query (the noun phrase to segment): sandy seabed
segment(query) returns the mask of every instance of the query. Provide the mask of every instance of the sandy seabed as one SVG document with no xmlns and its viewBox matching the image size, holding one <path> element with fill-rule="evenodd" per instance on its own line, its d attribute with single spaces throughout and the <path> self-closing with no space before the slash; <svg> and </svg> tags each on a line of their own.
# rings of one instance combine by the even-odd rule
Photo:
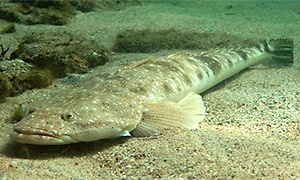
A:
<svg viewBox="0 0 300 180">
<path fill-rule="evenodd" d="M 17 97 L 8 98 L 6 102 L 0 104 L 0 174 L 2 179 L 300 179 L 300 101 L 300 67 L 299 63 L 300 17 L 300 2 L 294 1 L 180 1 L 154 1 L 150 3 L 145 2 L 142 6 L 133 6 L 120 11 L 101 10 L 94 12 L 78 14 L 72 22 L 62 27 L 44 25 L 26 26 L 20 24 L 16 26 L 16 30 L 21 33 L 34 30 L 38 31 L 45 30 L 54 31 L 59 28 L 72 31 L 84 32 L 88 34 L 90 38 L 98 39 L 106 47 L 110 47 L 116 34 L 121 31 L 128 29 L 142 30 L 148 28 L 156 30 L 174 28 L 184 31 L 215 32 L 221 31 L 247 38 L 255 37 L 262 38 L 271 38 L 286 37 L 294 39 L 294 65 L 289 67 L 276 69 L 270 68 L 254 67 L 244 71 L 220 84 L 203 94 L 203 99 L 207 108 L 208 115 L 197 130 L 190 130 L 179 128 L 175 128 L 159 136 L 143 138 L 129 137 L 86 143 L 82 143 L 60 146 L 38 146 L 17 144 L 11 140 L 9 134 L 14 126 L 6 121 L 14 107 L 14 101 L 28 101 L 33 97 L 37 98 L 48 92 L 51 88 L 40 90 L 29 91 Z M 119 55 L 125 59 L 133 57 L 139 59 L 150 55 L 138 53 L 131 55 Z"/>
</svg>

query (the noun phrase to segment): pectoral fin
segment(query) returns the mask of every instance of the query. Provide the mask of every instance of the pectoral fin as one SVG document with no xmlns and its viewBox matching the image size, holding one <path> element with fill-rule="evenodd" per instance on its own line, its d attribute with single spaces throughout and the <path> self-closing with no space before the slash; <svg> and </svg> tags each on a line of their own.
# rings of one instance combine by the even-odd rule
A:
<svg viewBox="0 0 300 180">
<path fill-rule="evenodd" d="M 156 101 L 148 102 L 144 104 L 145 110 L 143 113 L 142 120 L 137 126 L 131 133 L 134 136 L 147 136 L 160 134 L 164 129 L 171 127 L 183 127 L 191 129 L 197 129 L 200 123 L 203 119 L 205 115 L 205 107 L 203 103 L 202 98 L 200 95 L 194 93 L 190 93 L 182 99 L 177 103 L 170 101 Z"/>
</svg>

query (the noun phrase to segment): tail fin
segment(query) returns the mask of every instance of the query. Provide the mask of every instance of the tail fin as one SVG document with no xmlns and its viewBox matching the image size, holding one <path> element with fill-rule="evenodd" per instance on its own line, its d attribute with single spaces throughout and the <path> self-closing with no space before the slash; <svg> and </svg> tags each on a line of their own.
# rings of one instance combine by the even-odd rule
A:
<svg viewBox="0 0 300 180">
<path fill-rule="evenodd" d="M 293 39 L 269 39 L 264 42 L 265 50 L 271 55 L 271 59 L 270 60 L 263 63 L 265 65 L 269 67 L 280 67 L 290 65 L 293 63 L 294 56 L 293 53 Z"/>
</svg>

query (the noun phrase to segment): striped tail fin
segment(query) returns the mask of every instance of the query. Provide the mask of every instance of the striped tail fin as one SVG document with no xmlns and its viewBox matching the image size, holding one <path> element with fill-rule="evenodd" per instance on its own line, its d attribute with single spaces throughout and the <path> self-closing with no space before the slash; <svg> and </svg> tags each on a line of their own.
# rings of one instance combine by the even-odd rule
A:
<svg viewBox="0 0 300 180">
<path fill-rule="evenodd" d="M 293 63 L 294 56 L 293 51 L 293 39 L 269 39 L 264 42 L 265 50 L 271 55 L 271 59 L 269 61 L 263 62 L 263 64 L 269 67 L 280 67 L 290 65 Z"/>
</svg>

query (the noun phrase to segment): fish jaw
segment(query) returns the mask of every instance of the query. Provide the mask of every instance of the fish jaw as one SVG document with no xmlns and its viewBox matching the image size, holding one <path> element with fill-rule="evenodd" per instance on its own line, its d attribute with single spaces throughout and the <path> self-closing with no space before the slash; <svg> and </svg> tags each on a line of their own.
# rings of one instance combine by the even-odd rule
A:
<svg viewBox="0 0 300 180">
<path fill-rule="evenodd" d="M 131 128 L 125 129 L 117 128 L 111 127 L 113 128 L 91 129 L 88 131 L 86 131 L 82 134 L 58 134 L 44 130 L 34 129 L 27 130 L 15 128 L 11 134 L 12 139 L 19 143 L 27 144 L 44 145 L 58 145 L 69 144 L 79 142 L 86 142 L 95 141 L 101 139 L 106 139 L 115 138 L 123 136 L 130 136 L 129 131 L 133 130 Z"/>
<path fill-rule="evenodd" d="M 71 136 L 67 135 L 62 135 L 58 136 L 58 135 L 53 133 L 41 130 L 23 130 L 15 128 L 11 134 L 12 140 L 13 138 L 16 142 L 26 144 L 45 145 L 58 145 L 74 143 L 76 142 Z"/>
</svg>

